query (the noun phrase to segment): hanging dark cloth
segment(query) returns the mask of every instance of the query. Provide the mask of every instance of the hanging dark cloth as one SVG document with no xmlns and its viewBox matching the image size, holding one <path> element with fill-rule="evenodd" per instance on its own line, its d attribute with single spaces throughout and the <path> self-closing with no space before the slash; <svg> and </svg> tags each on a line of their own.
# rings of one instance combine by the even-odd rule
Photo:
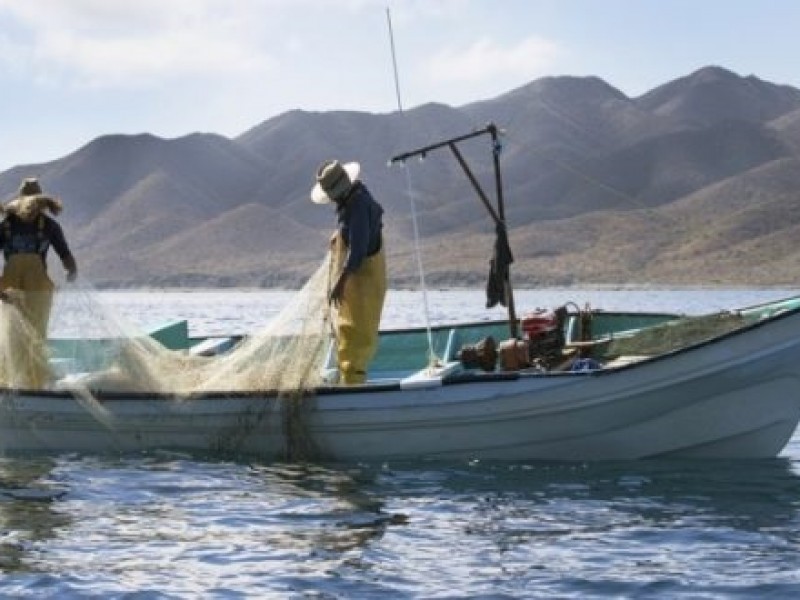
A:
<svg viewBox="0 0 800 600">
<path fill-rule="evenodd" d="M 507 306 L 508 300 L 506 296 L 506 283 L 508 279 L 509 265 L 514 261 L 507 236 L 507 231 L 504 223 L 498 222 L 496 225 L 496 237 L 493 254 L 490 264 L 490 272 L 486 290 L 487 294 L 487 300 L 486 307 L 491 308 L 499 303 L 503 306 Z"/>
</svg>

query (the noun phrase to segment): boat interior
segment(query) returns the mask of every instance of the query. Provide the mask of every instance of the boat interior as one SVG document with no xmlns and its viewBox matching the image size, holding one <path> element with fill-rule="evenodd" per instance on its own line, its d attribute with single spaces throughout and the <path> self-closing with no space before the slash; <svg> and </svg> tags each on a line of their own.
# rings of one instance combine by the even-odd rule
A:
<svg viewBox="0 0 800 600">
<path fill-rule="evenodd" d="M 667 313 L 635 313 L 580 309 L 575 305 L 550 310 L 538 309 L 521 317 L 513 331 L 506 320 L 437 325 L 427 328 L 387 330 L 381 331 L 378 350 L 370 366 L 368 387 L 387 385 L 403 388 L 428 387 L 444 383 L 482 379 L 512 378 L 524 375 L 587 373 L 618 368 L 709 340 L 785 312 L 800 309 L 800 298 L 791 298 L 731 312 L 727 311 L 698 317 Z M 110 340 L 50 339 L 51 369 L 59 376 L 98 371 L 108 367 Z M 167 348 L 205 356 L 221 355 L 236 347 L 243 338 L 239 336 L 190 337 L 188 323 L 182 320 L 153 327 L 148 334 Z M 333 387 L 337 384 L 335 341 L 331 340 L 322 373 L 325 385 Z"/>
</svg>

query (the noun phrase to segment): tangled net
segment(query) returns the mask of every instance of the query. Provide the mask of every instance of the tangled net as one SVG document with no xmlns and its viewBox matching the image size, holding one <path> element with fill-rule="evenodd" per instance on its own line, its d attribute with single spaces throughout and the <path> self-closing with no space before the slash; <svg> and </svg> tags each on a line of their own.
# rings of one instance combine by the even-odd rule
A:
<svg viewBox="0 0 800 600">
<path fill-rule="evenodd" d="M 69 374 L 54 381 L 54 388 L 73 392 L 76 397 L 93 398 L 93 393 L 105 391 L 151 392 L 185 398 L 208 392 L 233 392 L 266 391 L 289 395 L 302 395 L 322 383 L 322 370 L 331 337 L 331 310 L 327 301 L 332 265 L 329 255 L 302 289 L 262 331 L 244 339 L 231 351 L 217 356 L 197 356 L 186 350 L 170 350 L 146 333 L 126 322 L 111 309 L 102 305 L 96 293 L 81 289 L 58 294 L 56 307 L 58 319 L 67 320 L 82 334 L 61 351 L 59 361 L 69 364 Z M 0 385 L 13 388 L 37 388 L 31 373 L 46 367 L 47 355 L 43 348 L 34 344 L 30 325 L 12 305 L 4 305 L 0 311 Z"/>
<path fill-rule="evenodd" d="M 747 325 L 753 321 L 736 312 L 723 312 L 713 314 L 685 317 L 643 329 L 630 336 L 616 338 L 612 340 L 605 352 L 610 356 L 627 355 L 640 356 L 653 356 L 687 347 L 738 329 Z"/>
</svg>

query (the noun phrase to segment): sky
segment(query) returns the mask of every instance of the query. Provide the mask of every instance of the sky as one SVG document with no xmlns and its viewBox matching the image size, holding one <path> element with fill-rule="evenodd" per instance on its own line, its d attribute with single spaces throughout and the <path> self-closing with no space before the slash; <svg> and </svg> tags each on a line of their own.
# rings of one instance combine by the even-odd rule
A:
<svg viewBox="0 0 800 600">
<path fill-rule="evenodd" d="M 63 157 L 102 135 L 149 133 L 168 139 L 200 131 L 233 137 L 292 108 L 313 111 L 348 110 L 387 113 L 435 101 L 456 106 L 494 97 L 547 75 L 597 76 L 632 97 L 708 65 L 722 66 L 738 73 L 800 88 L 800 0 L 0 0 L 0 172 L 19 164 L 41 163 Z M 398 78 L 394 77 L 392 38 Z"/>
</svg>

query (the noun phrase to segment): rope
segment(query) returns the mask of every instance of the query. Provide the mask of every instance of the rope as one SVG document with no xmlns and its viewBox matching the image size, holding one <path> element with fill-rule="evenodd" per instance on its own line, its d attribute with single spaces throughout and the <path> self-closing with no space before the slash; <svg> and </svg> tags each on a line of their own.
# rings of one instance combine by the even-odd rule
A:
<svg viewBox="0 0 800 600">
<path fill-rule="evenodd" d="M 403 169 L 405 174 L 406 192 L 409 202 L 412 220 L 414 240 L 414 250 L 420 282 L 420 286 L 423 298 L 423 306 L 428 345 L 428 366 L 432 367 L 442 362 L 435 354 L 433 347 L 433 339 L 430 319 L 428 298 L 424 268 L 421 255 L 417 212 L 410 172 L 403 161 Z M 405 118 L 401 97 L 394 39 L 390 10 L 387 6 L 386 11 L 389 35 L 398 113 Z"/>
</svg>

